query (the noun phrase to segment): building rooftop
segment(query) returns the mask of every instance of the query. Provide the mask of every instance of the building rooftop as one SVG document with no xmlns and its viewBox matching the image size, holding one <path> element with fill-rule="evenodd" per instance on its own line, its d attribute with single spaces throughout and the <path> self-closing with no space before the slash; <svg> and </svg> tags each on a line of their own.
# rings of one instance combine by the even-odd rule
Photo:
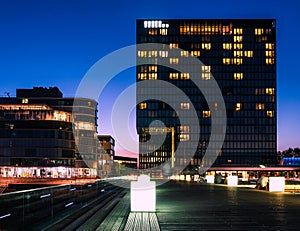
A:
<svg viewBox="0 0 300 231">
<path fill-rule="evenodd" d="M 20 98 L 24 97 L 28 98 L 41 97 L 48 97 L 61 98 L 63 97 L 63 93 L 59 90 L 59 88 L 55 86 L 56 87 L 48 87 L 50 88 L 42 87 L 33 87 L 33 89 L 17 89 L 16 92 L 16 97 Z"/>
</svg>

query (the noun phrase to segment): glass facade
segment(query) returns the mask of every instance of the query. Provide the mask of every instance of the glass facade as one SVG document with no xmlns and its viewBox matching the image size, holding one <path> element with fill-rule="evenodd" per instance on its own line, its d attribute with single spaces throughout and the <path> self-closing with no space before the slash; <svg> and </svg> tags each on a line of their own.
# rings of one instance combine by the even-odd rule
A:
<svg viewBox="0 0 300 231">
<path fill-rule="evenodd" d="M 196 110 L 198 115 L 201 132 L 197 150 L 191 160 L 174 158 L 175 164 L 181 162 L 197 167 L 203 164 L 202 159 L 210 139 L 211 123 L 211 112 L 201 91 L 191 82 L 190 77 L 196 69 L 188 61 L 188 57 L 196 57 L 203 63 L 201 75 L 202 80 L 210 81 L 213 75 L 220 88 L 225 102 L 227 118 L 227 127 L 225 141 L 213 166 L 257 166 L 261 164 L 268 166 L 277 164 L 277 140 L 276 69 L 276 21 L 272 19 L 248 20 L 137 20 L 137 44 L 148 43 L 159 43 L 168 45 L 165 49 L 155 50 L 137 50 L 137 65 L 143 60 L 151 60 L 151 65 L 138 65 L 136 69 L 136 81 L 151 80 L 164 80 L 178 87 L 188 96 Z M 156 166 L 171 158 L 179 143 L 190 140 L 190 128 L 181 125 L 175 111 L 166 103 L 154 100 L 148 100 L 139 104 L 137 108 L 137 131 L 141 142 L 145 142 L 150 139 L 149 125 L 155 120 L 162 120 L 169 129 L 164 144 L 157 150 L 144 154 L 140 150 L 139 167 L 145 169 Z M 171 68 L 152 64 L 162 59 L 172 65 L 189 65 L 190 73 L 180 73 Z M 190 110 L 191 106 L 189 102 L 179 102 L 181 110 Z M 137 101 L 143 95 L 143 89 L 137 88 Z M 170 53 L 179 48 L 183 50 L 174 56 Z M 217 102 L 213 110 L 218 111 Z"/>
<path fill-rule="evenodd" d="M 74 98 L 63 98 L 61 93 L 58 88 L 35 88 L 31 89 L 17 89 L 17 97 L 5 98 L 0 98 L 0 165 L 13 166 L 75 166 L 75 161 L 83 158 L 90 159 L 94 166 L 96 164 L 97 144 L 96 130 L 97 126 L 97 102 L 89 99 L 77 99 L 77 105 L 73 106 Z M 80 153 L 75 144 L 75 139 L 78 139 L 82 143 Z M 75 135 L 73 132 L 73 121 L 75 117 L 79 117 L 74 125 L 78 127 Z"/>
</svg>

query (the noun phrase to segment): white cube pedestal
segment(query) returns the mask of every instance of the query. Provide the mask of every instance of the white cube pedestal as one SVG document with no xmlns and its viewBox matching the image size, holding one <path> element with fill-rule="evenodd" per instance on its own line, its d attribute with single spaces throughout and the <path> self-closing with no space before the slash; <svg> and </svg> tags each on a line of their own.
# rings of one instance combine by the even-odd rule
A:
<svg viewBox="0 0 300 231">
<path fill-rule="evenodd" d="M 238 177 L 236 176 L 228 176 L 227 179 L 227 185 L 230 186 L 237 186 L 238 184 Z"/>
<path fill-rule="evenodd" d="M 206 175 L 205 178 L 208 184 L 209 183 L 214 183 L 214 178 L 216 178 L 212 175 Z"/>
<path fill-rule="evenodd" d="M 131 182 L 131 211 L 134 212 L 155 212 L 156 210 L 156 184 L 154 181 L 150 181 L 150 177 L 146 175 L 141 175 L 138 177 L 138 181 L 135 181 Z"/>
<path fill-rule="evenodd" d="M 284 192 L 285 186 L 285 178 L 283 177 L 269 177 L 269 191 L 272 192 Z"/>
</svg>

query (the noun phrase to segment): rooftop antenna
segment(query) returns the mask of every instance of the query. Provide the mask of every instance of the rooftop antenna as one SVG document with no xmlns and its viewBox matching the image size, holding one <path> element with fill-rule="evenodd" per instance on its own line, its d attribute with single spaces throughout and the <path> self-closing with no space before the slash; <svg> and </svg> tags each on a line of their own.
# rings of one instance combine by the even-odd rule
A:
<svg viewBox="0 0 300 231">
<path fill-rule="evenodd" d="M 10 93 L 9 92 L 5 92 L 5 93 L 8 97 L 9 99 L 10 97 Z"/>
</svg>

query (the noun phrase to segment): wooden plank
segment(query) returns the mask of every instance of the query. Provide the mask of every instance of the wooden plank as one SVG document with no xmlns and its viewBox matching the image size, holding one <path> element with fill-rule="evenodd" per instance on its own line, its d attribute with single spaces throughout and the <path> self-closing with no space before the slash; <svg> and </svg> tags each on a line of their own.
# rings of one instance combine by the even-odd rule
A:
<svg viewBox="0 0 300 231">
<path fill-rule="evenodd" d="M 134 231 L 143 230 L 142 227 L 142 213 L 140 212 L 136 212 L 135 215 L 134 225 L 133 229 Z"/>
<path fill-rule="evenodd" d="M 131 212 L 128 217 L 125 227 L 124 231 L 141 231 L 139 230 L 148 231 L 160 231 L 160 228 L 156 214 L 157 213 L 151 212 Z"/>
<path fill-rule="evenodd" d="M 149 213 L 148 212 L 144 212 L 143 214 L 142 212 L 142 230 L 149 231 L 151 230 L 150 227 Z"/>
<path fill-rule="evenodd" d="M 129 214 L 129 194 L 127 193 L 122 199 L 114 208 L 99 226 L 96 230 L 99 231 L 105 231 L 109 230 L 118 231 L 124 230 L 123 229 L 126 223 L 127 218 Z"/>
<path fill-rule="evenodd" d="M 149 214 L 149 220 L 151 228 L 151 231 L 160 231 L 160 228 L 158 220 L 156 213 L 153 213 L 153 212 Z"/>
</svg>

